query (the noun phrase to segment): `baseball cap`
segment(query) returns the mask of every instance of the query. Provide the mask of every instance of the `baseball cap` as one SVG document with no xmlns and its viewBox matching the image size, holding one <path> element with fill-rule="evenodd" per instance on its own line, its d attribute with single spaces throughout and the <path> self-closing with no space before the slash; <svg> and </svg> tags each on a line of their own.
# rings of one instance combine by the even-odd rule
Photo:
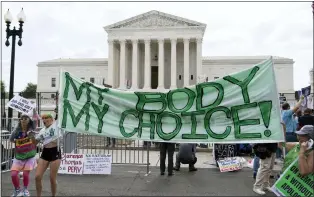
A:
<svg viewBox="0 0 314 197">
<path fill-rule="evenodd" d="M 309 135 L 311 139 L 314 139 L 314 126 L 312 125 L 306 125 L 304 126 L 300 129 L 301 130 L 295 132 L 296 134 L 301 135 Z"/>
</svg>

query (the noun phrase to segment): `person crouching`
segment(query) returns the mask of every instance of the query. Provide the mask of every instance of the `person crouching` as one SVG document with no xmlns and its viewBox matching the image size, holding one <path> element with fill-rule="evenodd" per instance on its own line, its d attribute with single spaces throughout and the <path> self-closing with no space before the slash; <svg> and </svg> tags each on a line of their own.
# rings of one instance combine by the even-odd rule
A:
<svg viewBox="0 0 314 197">
<path fill-rule="evenodd" d="M 189 164 L 189 171 L 197 171 L 197 170 L 194 165 L 197 161 L 196 152 L 196 144 L 180 144 L 179 151 L 176 156 L 176 163 L 174 169 L 174 170 L 179 171 L 180 169 L 180 164 Z"/>
</svg>

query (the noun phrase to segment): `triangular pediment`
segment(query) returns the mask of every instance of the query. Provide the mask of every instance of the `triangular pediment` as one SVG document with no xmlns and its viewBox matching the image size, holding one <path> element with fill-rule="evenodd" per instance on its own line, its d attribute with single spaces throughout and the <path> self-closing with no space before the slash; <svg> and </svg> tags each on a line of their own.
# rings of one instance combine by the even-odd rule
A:
<svg viewBox="0 0 314 197">
<path fill-rule="evenodd" d="M 187 19 L 168 14 L 161 12 L 153 10 L 153 11 L 148 12 L 125 20 L 105 27 L 106 30 L 118 29 L 127 28 L 147 28 L 166 27 L 184 27 L 199 26 L 206 27 L 206 24 L 201 23 Z"/>
</svg>

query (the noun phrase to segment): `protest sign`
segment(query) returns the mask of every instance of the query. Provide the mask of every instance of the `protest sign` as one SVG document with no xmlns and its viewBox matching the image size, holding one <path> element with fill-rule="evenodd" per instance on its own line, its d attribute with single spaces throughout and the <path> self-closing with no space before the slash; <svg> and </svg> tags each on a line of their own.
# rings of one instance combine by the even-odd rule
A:
<svg viewBox="0 0 314 197">
<path fill-rule="evenodd" d="M 220 172 L 222 172 L 234 171 L 242 169 L 242 167 L 240 161 L 235 157 L 228 157 L 230 158 L 225 158 L 222 160 L 217 160 L 218 166 L 219 164 Z"/>
<path fill-rule="evenodd" d="M 83 173 L 86 174 L 111 174 L 111 169 L 112 157 L 111 155 L 103 154 L 87 154 L 85 155 L 84 164 L 84 169 Z"/>
<path fill-rule="evenodd" d="M 15 110 L 24 114 L 30 115 L 33 111 L 34 107 L 35 109 L 35 104 L 33 103 L 29 100 L 22 97 L 18 95 L 16 95 L 8 102 L 7 107 L 9 107 Z"/>
<path fill-rule="evenodd" d="M 155 92 L 125 91 L 102 87 L 82 80 L 66 72 L 61 72 L 59 102 L 59 127 L 71 132 L 99 135 L 116 138 L 132 140 L 140 139 L 147 141 L 163 141 L 193 143 L 243 143 L 276 142 L 284 141 L 284 135 L 280 122 L 280 108 L 272 60 L 271 58 L 253 67 L 234 74 L 229 75 L 211 82 L 206 82 L 183 88 L 173 89 L 166 92 Z"/>
<path fill-rule="evenodd" d="M 41 129 L 37 135 L 36 134 L 36 139 L 42 141 L 43 145 L 45 145 L 49 143 L 58 139 L 58 137 L 61 137 L 61 132 L 60 132 L 58 127 L 57 126 L 57 122 L 54 122 L 50 127 L 46 128 L 45 127 Z"/>
<path fill-rule="evenodd" d="M 74 174 L 79 175 L 83 174 L 84 156 L 83 154 L 62 154 L 62 156 L 61 163 L 59 168 L 58 173 L 63 174 Z"/>
<path fill-rule="evenodd" d="M 278 196 L 289 196 L 293 197 L 298 196 L 303 196 L 310 197 L 314 196 L 313 187 L 314 189 L 314 175 L 312 174 L 306 176 L 302 176 L 299 172 L 298 163 L 298 157 L 284 172 L 281 176 L 272 187 L 273 192 Z"/>
</svg>

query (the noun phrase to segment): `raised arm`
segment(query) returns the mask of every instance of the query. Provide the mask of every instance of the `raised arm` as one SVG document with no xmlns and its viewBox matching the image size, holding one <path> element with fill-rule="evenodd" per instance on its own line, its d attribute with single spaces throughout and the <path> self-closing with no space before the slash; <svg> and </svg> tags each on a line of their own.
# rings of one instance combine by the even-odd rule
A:
<svg viewBox="0 0 314 197">
<path fill-rule="evenodd" d="M 300 107 L 304 99 L 304 98 L 303 94 L 300 98 L 300 99 L 297 104 L 296 104 L 292 110 L 294 113 L 297 112 L 297 111 Z"/>
</svg>

